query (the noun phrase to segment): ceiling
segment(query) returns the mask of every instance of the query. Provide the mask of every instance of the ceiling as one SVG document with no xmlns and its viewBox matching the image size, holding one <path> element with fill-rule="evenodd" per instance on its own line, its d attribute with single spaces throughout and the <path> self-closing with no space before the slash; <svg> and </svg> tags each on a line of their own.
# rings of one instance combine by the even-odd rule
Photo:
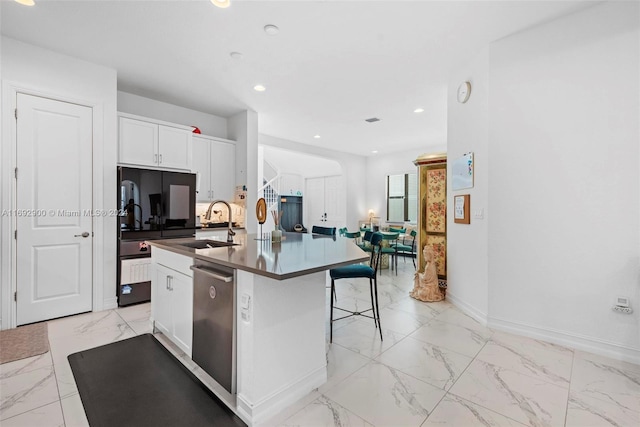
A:
<svg viewBox="0 0 640 427">
<path fill-rule="evenodd" d="M 3 35 L 116 69 L 119 90 L 224 117 L 249 109 L 259 113 L 259 133 L 298 142 L 366 156 L 378 149 L 379 154 L 446 144 L 447 81 L 450 71 L 471 58 L 490 42 L 527 28 L 586 7 L 595 2 L 513 1 L 250 1 L 232 0 L 231 8 L 219 9 L 206 0 L 157 1 L 95 0 L 73 1 L 38 0 L 35 7 L 24 7 L 12 1 L 3 0 L 1 4 L 1 29 Z M 278 25 L 280 32 L 276 36 L 267 35 L 263 29 L 266 24 Z M 267 90 L 259 93 L 253 89 L 256 84 L 263 84 Z M 231 58 L 230 52 L 242 52 L 242 59 Z M 364 122 L 371 117 L 381 118 L 375 123 Z M 424 113 L 414 113 L 415 108 L 424 108 Z"/>
</svg>

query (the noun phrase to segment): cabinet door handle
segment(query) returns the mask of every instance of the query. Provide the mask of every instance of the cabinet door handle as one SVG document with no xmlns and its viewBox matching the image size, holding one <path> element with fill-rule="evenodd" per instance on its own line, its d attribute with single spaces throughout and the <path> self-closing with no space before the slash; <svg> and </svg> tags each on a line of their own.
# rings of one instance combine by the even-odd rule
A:
<svg viewBox="0 0 640 427">
<path fill-rule="evenodd" d="M 169 290 L 169 276 L 166 276 L 166 289 Z"/>
<path fill-rule="evenodd" d="M 159 162 L 161 165 L 162 161 L 162 154 L 160 154 L 159 157 Z"/>
<path fill-rule="evenodd" d="M 154 154 L 154 163 L 158 163 L 158 155 L 156 154 Z"/>
<path fill-rule="evenodd" d="M 172 284 L 173 278 L 172 276 L 168 276 L 169 290 L 172 291 L 173 291 L 173 287 Z"/>
</svg>

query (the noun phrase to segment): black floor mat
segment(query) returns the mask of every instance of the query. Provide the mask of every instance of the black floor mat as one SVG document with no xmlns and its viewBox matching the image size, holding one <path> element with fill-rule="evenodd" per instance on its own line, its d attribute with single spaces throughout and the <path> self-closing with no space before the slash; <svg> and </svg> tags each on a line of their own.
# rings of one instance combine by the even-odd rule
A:
<svg viewBox="0 0 640 427">
<path fill-rule="evenodd" d="M 90 426 L 120 426 L 142 427 L 147 426 L 246 426 L 242 420 L 238 417 L 210 391 L 160 343 L 150 333 L 67 356 L 71 367 Z"/>
</svg>

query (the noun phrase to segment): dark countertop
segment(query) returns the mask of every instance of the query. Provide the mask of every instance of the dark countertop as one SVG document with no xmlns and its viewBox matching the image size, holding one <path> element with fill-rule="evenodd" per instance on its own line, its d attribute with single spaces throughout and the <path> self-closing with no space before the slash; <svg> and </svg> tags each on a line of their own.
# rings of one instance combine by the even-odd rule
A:
<svg viewBox="0 0 640 427">
<path fill-rule="evenodd" d="M 223 230 L 228 228 L 228 223 L 211 223 L 215 225 L 203 225 L 195 226 L 196 230 Z M 232 228 L 234 230 L 244 229 L 244 227 L 233 225 Z"/>
<path fill-rule="evenodd" d="M 330 269 L 336 267 L 362 262 L 369 260 L 369 255 L 354 244 L 353 240 L 339 237 L 322 236 L 296 232 L 283 234 L 282 243 L 257 240 L 258 235 L 252 234 L 234 235 L 235 246 L 200 249 L 189 248 L 180 244 L 196 241 L 192 238 L 160 240 L 152 240 L 148 242 L 153 246 L 187 256 L 250 272 L 259 275 L 279 280 L 287 279 Z M 224 241 L 224 239 L 207 238 L 207 240 L 219 240 Z"/>
</svg>

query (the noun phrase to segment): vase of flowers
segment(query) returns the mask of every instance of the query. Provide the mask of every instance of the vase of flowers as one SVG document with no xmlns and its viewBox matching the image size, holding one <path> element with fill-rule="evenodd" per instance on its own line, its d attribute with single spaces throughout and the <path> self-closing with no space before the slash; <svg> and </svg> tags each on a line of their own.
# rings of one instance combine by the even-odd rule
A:
<svg viewBox="0 0 640 427">
<path fill-rule="evenodd" d="M 279 227 L 280 221 L 282 217 L 283 212 L 279 212 L 274 210 L 271 212 L 274 220 L 275 228 L 272 232 L 271 234 L 271 238 L 272 242 L 281 242 L 282 238 L 282 231 Z"/>
</svg>

